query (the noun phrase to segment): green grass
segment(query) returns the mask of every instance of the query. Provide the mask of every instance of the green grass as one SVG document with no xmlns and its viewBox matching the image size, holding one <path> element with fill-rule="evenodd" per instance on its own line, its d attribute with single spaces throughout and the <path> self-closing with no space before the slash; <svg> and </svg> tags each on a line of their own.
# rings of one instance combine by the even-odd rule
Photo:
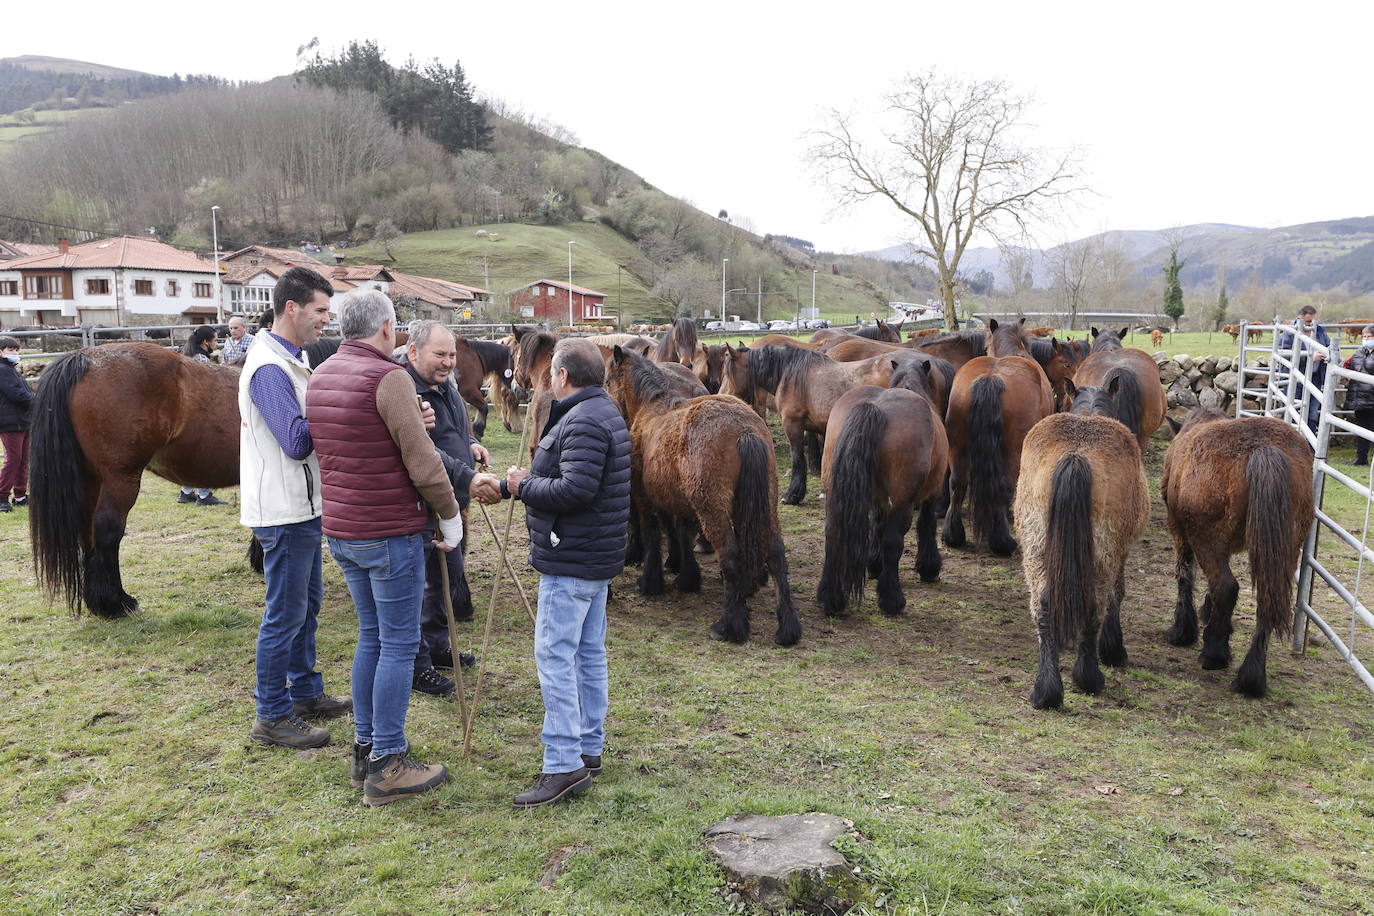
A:
<svg viewBox="0 0 1374 916">
<path fill-rule="evenodd" d="M 0 807 L 0 910 L 16 913 L 462 913 L 709 914 L 741 911 L 721 896 L 722 876 L 702 849 L 701 831 L 731 813 L 828 811 L 854 820 L 859 835 L 844 846 L 875 894 L 863 914 L 1374 913 L 1374 727 L 1370 697 L 1328 648 L 1298 656 L 1270 648 L 1271 698 L 1249 702 L 1227 691 L 1228 672 L 1201 672 L 1194 653 L 1161 642 L 1174 597 L 1172 561 L 1157 496 L 1157 443 L 1152 524 L 1130 559 L 1125 624 L 1131 666 L 1107 672 L 1107 689 L 1096 698 L 1069 691 L 1063 713 L 1035 713 L 1026 703 L 1037 654 L 1016 561 L 949 551 L 941 583 L 921 586 L 904 559 L 907 616 L 882 619 L 869 602 L 845 620 L 826 620 L 814 607 L 823 516 L 814 486 L 804 505 L 780 509 L 805 635 L 794 650 L 771 645 L 771 587 L 752 600 L 755 640 L 744 646 L 721 645 L 706 637 L 720 600 L 715 558 L 705 558 L 703 593 L 637 599 L 631 573 L 617 579 L 609 616 L 612 695 L 605 774 L 587 796 L 554 809 L 512 813 L 508 802 L 538 768 L 541 711 L 527 618 L 507 588 L 498 604 L 472 759 L 461 759 L 456 703 L 416 697 L 406 729 L 421 759 L 449 764 L 453 780 L 430 797 L 370 811 L 347 783 L 347 722 L 332 722 L 333 745 L 313 754 L 258 747 L 249 741 L 254 640 L 263 584 L 247 569 L 235 510 L 177 506 L 174 486 L 149 475 L 123 545 L 125 583 L 145 609 L 126 622 L 73 619 L 47 603 L 30 574 L 23 510 L 0 517 L 0 598 L 6 629 L 0 644 Z M 338 570 L 327 558 L 319 663 L 328 690 L 344 692 L 357 625 Z M 496 563 L 480 514 L 472 515 L 471 583 L 482 620 Z M 499 468 L 514 457 L 515 438 L 496 427 L 487 436 Z M 551 855 L 573 849 L 567 868 L 547 891 L 538 884 Z M 1238 612 L 1236 641 L 1247 639 L 1254 621 L 1247 589 Z M 480 625 L 461 625 L 461 642 L 480 643 Z"/>
<path fill-rule="evenodd" d="M 12 115 L 0 115 L 0 154 L 4 151 L 6 145 L 26 137 L 58 128 L 71 119 L 99 109 L 86 109 L 82 110 L 57 110 L 36 112 L 36 120 L 32 123 L 26 123 L 18 120 Z"/>
<path fill-rule="evenodd" d="M 499 308 L 504 308 L 508 292 L 538 279 L 567 280 L 568 240 L 573 242 L 573 282 L 607 294 L 604 309 L 607 315 L 623 313 L 626 320 L 665 321 L 671 306 L 649 295 L 650 282 L 632 272 L 643 262 L 643 253 L 629 240 L 599 222 L 579 222 L 553 226 L 506 223 L 407 234 L 391 247 L 397 269 L 483 287 L 485 276 Z M 853 315 L 886 314 L 886 310 L 855 279 L 820 272 L 816 276 L 817 303 L 823 317 L 852 323 Z M 764 319 L 795 318 L 798 294 L 804 306 L 810 304 L 811 271 L 789 271 L 783 286 L 786 296 L 764 293 Z M 756 315 L 756 297 L 751 294 L 732 294 L 729 311 L 750 319 Z M 366 245 L 352 251 L 351 257 L 361 260 L 386 258 L 380 245 Z"/>
</svg>

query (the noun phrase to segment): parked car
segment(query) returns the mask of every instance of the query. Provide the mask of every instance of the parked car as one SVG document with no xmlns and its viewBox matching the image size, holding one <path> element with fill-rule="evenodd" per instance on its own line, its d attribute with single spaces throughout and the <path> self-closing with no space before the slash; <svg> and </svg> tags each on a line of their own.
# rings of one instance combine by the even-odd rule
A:
<svg viewBox="0 0 1374 916">
<path fill-rule="evenodd" d="M 761 330 L 760 325 L 755 322 L 749 321 L 739 321 L 736 330 L 741 331 L 757 331 Z"/>
<path fill-rule="evenodd" d="M 723 331 L 725 328 L 725 322 L 718 320 L 706 322 L 705 329 L 707 331 Z"/>
<path fill-rule="evenodd" d="M 786 320 L 775 320 L 768 322 L 767 328 L 771 331 L 787 331 L 796 330 L 797 327 L 795 322 Z"/>
<path fill-rule="evenodd" d="M 829 320 L 816 318 L 818 319 L 809 319 L 804 322 L 805 329 L 814 330 L 829 328 L 831 326 Z"/>
</svg>

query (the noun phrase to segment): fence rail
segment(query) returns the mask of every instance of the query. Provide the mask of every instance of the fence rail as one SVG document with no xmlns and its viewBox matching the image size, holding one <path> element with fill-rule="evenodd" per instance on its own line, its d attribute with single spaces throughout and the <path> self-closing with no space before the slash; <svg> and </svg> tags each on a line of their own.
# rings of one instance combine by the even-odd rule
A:
<svg viewBox="0 0 1374 916">
<path fill-rule="evenodd" d="M 1336 406 L 1337 393 L 1352 381 L 1374 385 L 1374 376 L 1342 367 L 1338 338 L 1327 346 L 1276 319 L 1271 325 L 1242 324 L 1239 339 L 1240 384 L 1236 401 L 1237 416 L 1274 416 L 1297 428 L 1314 450 L 1313 483 L 1317 512 L 1305 540 L 1297 573 L 1296 615 L 1292 637 L 1294 652 L 1306 651 L 1309 624 L 1315 625 L 1370 691 L 1374 693 L 1374 677 L 1356 652 L 1356 641 L 1374 634 L 1374 618 L 1361 595 L 1365 565 L 1374 565 L 1374 551 L 1369 544 L 1369 528 L 1374 500 L 1374 471 L 1362 482 L 1331 464 L 1329 453 L 1333 435 L 1348 435 L 1374 444 L 1374 434 L 1341 415 Z M 1332 490 L 1330 503 L 1338 502 L 1342 489 L 1355 498 L 1348 501 L 1363 509 L 1358 534 L 1329 507 L 1328 485 Z M 1334 605 L 1338 614 L 1342 603 L 1349 615 L 1348 625 L 1327 620 L 1321 612 Z M 1273 333 L 1269 347 L 1248 344 L 1247 330 Z M 1318 579 L 1330 590 L 1325 602 L 1314 601 L 1314 587 Z M 1249 366 L 1249 354 L 1268 352 L 1267 365 Z M 1313 377 L 1318 363 L 1325 363 L 1325 378 L 1320 385 Z M 1353 582 L 1349 567 L 1354 560 Z"/>
</svg>

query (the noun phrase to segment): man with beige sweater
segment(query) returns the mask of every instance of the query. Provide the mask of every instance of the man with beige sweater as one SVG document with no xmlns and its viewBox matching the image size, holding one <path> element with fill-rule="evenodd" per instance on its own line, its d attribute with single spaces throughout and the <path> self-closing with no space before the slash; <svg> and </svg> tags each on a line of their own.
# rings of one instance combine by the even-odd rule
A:
<svg viewBox="0 0 1374 916">
<path fill-rule="evenodd" d="M 395 345 L 395 314 L 391 301 L 378 290 L 358 290 L 343 296 L 336 311 L 345 342 L 310 378 L 305 404 L 321 472 L 324 532 L 331 554 L 342 570 L 358 612 L 359 634 L 352 675 L 356 731 L 352 773 L 354 785 L 363 787 L 365 805 L 380 805 L 428 791 L 446 780 L 446 767 L 414 762 L 404 733 L 414 662 L 420 638 L 420 609 L 424 580 L 424 543 L 432 509 L 440 518 L 440 549 L 453 550 L 463 536 L 459 508 L 446 471 L 425 430 L 413 383 L 404 369 L 388 358 Z"/>
</svg>

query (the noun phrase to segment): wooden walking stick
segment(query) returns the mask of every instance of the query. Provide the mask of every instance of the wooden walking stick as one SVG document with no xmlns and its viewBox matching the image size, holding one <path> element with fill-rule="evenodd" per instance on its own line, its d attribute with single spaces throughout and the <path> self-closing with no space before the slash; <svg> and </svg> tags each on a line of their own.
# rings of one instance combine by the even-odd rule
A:
<svg viewBox="0 0 1374 916">
<path fill-rule="evenodd" d="M 480 508 L 494 542 L 497 544 L 504 567 L 511 579 L 516 585 L 525 608 L 532 623 L 536 623 L 536 615 L 523 584 L 516 574 L 502 541 L 498 536 L 485 506 L 479 503 Z"/>
<path fill-rule="evenodd" d="M 438 562 L 440 566 L 444 608 L 447 622 L 449 643 L 455 677 L 463 731 L 466 735 L 468 719 L 466 699 L 466 691 L 462 669 L 461 656 L 456 639 L 456 622 L 452 604 L 449 573 L 446 553 L 435 546 Z M 434 516 L 436 532 L 438 531 L 438 515 Z M 459 546 L 455 548 L 461 550 L 461 540 Z"/>
</svg>

